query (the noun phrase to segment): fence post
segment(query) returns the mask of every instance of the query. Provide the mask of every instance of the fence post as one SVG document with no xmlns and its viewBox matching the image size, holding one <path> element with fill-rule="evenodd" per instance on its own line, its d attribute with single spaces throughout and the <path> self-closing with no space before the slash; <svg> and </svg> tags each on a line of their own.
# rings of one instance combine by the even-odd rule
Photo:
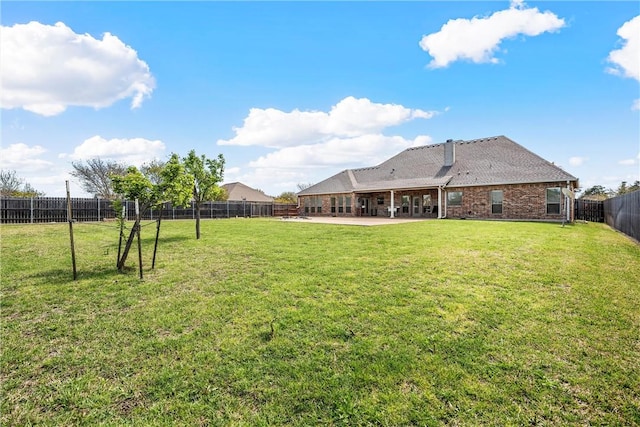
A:
<svg viewBox="0 0 640 427">
<path fill-rule="evenodd" d="M 34 221 L 34 199 L 32 196 L 30 199 L 30 221 L 33 225 Z"/>
<path fill-rule="evenodd" d="M 70 237 L 70 243 L 72 260 L 73 278 L 74 282 L 77 278 L 76 262 L 74 241 L 73 228 L 72 210 L 70 192 L 69 186 L 69 182 L 67 179 L 66 184 L 67 206 L 67 218 L 69 227 Z"/>
<path fill-rule="evenodd" d="M 100 216 L 100 197 L 97 197 L 97 221 L 99 222 L 101 221 Z"/>
</svg>

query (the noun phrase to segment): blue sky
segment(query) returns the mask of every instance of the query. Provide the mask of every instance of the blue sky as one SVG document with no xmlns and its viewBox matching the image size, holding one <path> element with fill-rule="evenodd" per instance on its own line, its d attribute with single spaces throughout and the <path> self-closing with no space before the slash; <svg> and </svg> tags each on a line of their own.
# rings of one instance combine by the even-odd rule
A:
<svg viewBox="0 0 640 427">
<path fill-rule="evenodd" d="M 184 157 L 191 148 L 212 158 L 222 153 L 226 159 L 225 182 L 241 182 L 275 196 L 285 191 L 297 191 L 297 184 L 316 183 L 344 169 L 375 165 L 411 146 L 501 135 L 507 136 L 579 178 L 583 189 L 597 184 L 610 188 L 640 179 L 640 7 L 638 2 L 479 2 L 23 2 L 1 2 L 0 62 L 1 146 L 0 167 L 11 170 L 49 196 L 65 195 L 65 180 L 70 179 L 73 197 L 86 195 L 70 175 L 71 162 L 97 157 L 138 165 L 156 158 L 165 160 L 173 151 Z"/>
</svg>

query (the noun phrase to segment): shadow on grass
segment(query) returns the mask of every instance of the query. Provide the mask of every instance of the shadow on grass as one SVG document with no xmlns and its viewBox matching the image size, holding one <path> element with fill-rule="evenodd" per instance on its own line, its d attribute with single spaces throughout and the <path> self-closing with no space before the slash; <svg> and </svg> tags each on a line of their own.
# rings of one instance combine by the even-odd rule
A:
<svg viewBox="0 0 640 427">
<path fill-rule="evenodd" d="M 166 243 L 181 242 L 181 241 L 196 240 L 195 236 L 191 237 L 192 236 L 176 235 L 167 237 L 163 237 L 162 232 L 161 232 L 158 243 L 159 247 Z M 141 239 L 142 242 L 146 244 L 153 243 L 155 242 L 155 234 L 152 236 L 143 236 Z"/>
<path fill-rule="evenodd" d="M 123 273 L 118 271 L 115 265 L 111 267 L 100 266 L 92 269 L 77 269 L 77 281 L 87 280 L 94 281 L 116 281 L 120 279 L 138 279 L 138 266 L 125 266 Z M 22 277 L 27 280 L 33 280 L 33 284 L 38 285 L 68 285 L 74 283 L 73 272 L 71 268 L 62 269 L 62 267 L 45 271 L 39 271 Z M 146 266 L 143 270 L 143 274 L 148 274 L 150 270 Z"/>
</svg>

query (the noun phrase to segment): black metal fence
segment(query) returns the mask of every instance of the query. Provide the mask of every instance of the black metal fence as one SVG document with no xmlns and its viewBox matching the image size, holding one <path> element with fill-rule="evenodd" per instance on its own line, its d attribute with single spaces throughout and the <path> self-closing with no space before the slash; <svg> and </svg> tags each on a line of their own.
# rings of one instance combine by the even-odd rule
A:
<svg viewBox="0 0 640 427">
<path fill-rule="evenodd" d="M 0 223 L 24 223 L 67 222 L 67 199 L 50 197 L 21 198 L 1 197 L 0 202 Z M 223 202 L 203 202 L 200 207 L 200 214 L 203 219 L 212 218 L 255 217 L 290 216 L 297 215 L 297 205 L 241 201 L 225 201 Z M 116 215 L 111 201 L 94 198 L 71 198 L 73 220 L 81 222 L 100 221 L 115 219 Z M 156 219 L 162 214 L 163 219 L 191 219 L 196 217 L 195 202 L 188 207 L 176 207 L 166 202 L 162 207 L 162 212 L 158 209 L 152 209 L 144 214 L 143 219 L 150 220 Z M 135 215 L 135 203 L 131 201 L 125 201 L 125 218 L 133 219 Z"/>
<path fill-rule="evenodd" d="M 640 242 L 640 190 L 624 195 L 608 199 L 603 202 L 604 206 L 604 221 L 610 226 L 624 233 Z"/>
</svg>

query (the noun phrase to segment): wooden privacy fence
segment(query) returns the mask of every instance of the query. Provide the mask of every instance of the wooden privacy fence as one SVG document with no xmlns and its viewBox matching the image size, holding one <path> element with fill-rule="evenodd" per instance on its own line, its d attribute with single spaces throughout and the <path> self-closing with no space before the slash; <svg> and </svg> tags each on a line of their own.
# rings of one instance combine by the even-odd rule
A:
<svg viewBox="0 0 640 427">
<path fill-rule="evenodd" d="M 67 222 L 67 199 L 51 197 L 21 198 L 1 197 L 0 202 L 0 223 L 24 223 Z M 277 216 L 298 216 L 297 205 L 272 203 L 240 201 L 225 201 L 221 202 L 205 202 L 200 205 L 200 218 L 266 217 Z M 99 221 L 115 219 L 116 215 L 112 205 L 112 201 L 94 198 L 71 198 L 72 212 L 73 219 L 80 222 Z M 166 202 L 162 207 L 162 218 L 167 219 L 195 219 L 195 202 L 188 207 L 175 207 Z M 125 201 L 125 218 L 132 220 L 135 216 L 135 205 L 133 201 Z M 157 219 L 160 214 L 160 209 L 152 209 L 144 215 L 142 219 L 149 220 Z"/>
<path fill-rule="evenodd" d="M 604 220 L 610 226 L 622 232 L 640 242 L 640 190 L 634 192 L 608 199 L 603 202 L 604 206 Z"/>
<path fill-rule="evenodd" d="M 604 222 L 604 206 L 603 201 L 591 200 L 579 199 L 575 199 L 575 219 L 580 220 L 594 222 Z"/>
<path fill-rule="evenodd" d="M 640 190 L 634 192 L 601 201 L 597 201 L 576 199 L 575 204 L 575 219 L 596 222 L 601 222 L 606 223 L 613 228 L 626 234 L 636 240 L 640 241 Z"/>
</svg>

